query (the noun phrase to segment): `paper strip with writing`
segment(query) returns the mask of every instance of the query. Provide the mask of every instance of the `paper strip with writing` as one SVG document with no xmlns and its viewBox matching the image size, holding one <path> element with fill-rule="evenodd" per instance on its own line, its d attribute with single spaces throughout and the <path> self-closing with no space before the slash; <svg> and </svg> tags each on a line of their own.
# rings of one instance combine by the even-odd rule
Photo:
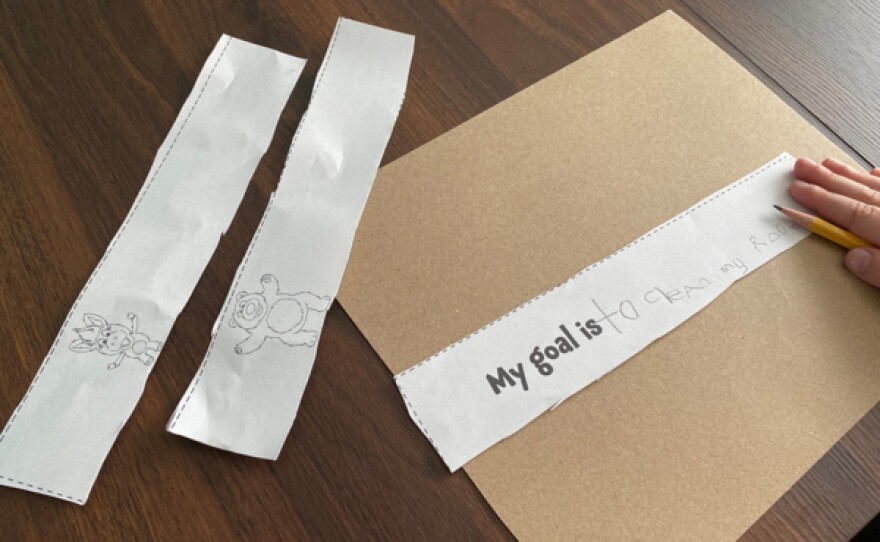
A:
<svg viewBox="0 0 880 542">
<path fill-rule="evenodd" d="M 772 203 L 796 207 L 786 192 L 792 177 L 793 158 L 785 153 L 749 175 L 715 193 L 602 260 L 587 267 L 561 285 L 529 301 L 481 329 L 394 377 L 413 420 L 429 439 L 452 472 L 499 441 L 506 438 L 555 405 L 594 382 L 691 317 L 737 281 L 803 239 L 808 234 L 773 210 Z"/>
<path fill-rule="evenodd" d="M 111 447 L 141 395 L 146 381 L 171 329 L 233 217 L 256 166 L 269 145 L 282 109 L 305 64 L 303 60 L 223 35 L 210 54 L 178 116 L 160 148 L 146 180 L 129 213 L 76 300 L 40 369 L 0 436 L 0 484 L 39 493 L 83 504 Z"/>
<path fill-rule="evenodd" d="M 214 331 L 214 336 L 203 363 L 168 424 L 169 431 L 228 451 L 275 460 L 291 427 L 312 368 L 324 318 L 338 290 L 359 219 L 403 100 L 413 48 L 413 37 L 340 18 L 317 77 L 311 103 L 296 133 L 281 180 L 236 276 Z"/>
</svg>

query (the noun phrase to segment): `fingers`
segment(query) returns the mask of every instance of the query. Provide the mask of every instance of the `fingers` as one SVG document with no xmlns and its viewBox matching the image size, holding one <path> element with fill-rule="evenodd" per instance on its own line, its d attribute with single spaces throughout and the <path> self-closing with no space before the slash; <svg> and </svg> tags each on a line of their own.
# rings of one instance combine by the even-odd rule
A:
<svg viewBox="0 0 880 542">
<path fill-rule="evenodd" d="M 857 276 L 872 286 L 880 287 L 880 249 L 874 248 L 861 248 L 849 251 L 845 258 L 844 262 L 847 268 Z"/>
<path fill-rule="evenodd" d="M 868 204 L 880 206 L 880 179 L 871 176 L 864 172 L 860 172 L 832 159 L 828 159 L 821 165 L 806 158 L 800 158 L 795 163 L 794 172 L 796 178 L 818 185 L 828 190 Z"/>
<path fill-rule="evenodd" d="M 837 174 L 867 186 L 876 190 L 880 190 L 880 179 L 873 175 L 861 169 L 850 166 L 830 157 L 822 161 L 822 165 Z"/>
<path fill-rule="evenodd" d="M 880 246 L 880 167 L 868 173 L 849 166 L 833 158 L 826 158 L 821 165 L 806 158 L 799 158 L 795 164 L 794 172 L 797 179 L 789 187 L 790 194 L 796 201 L 827 219 L 863 238 L 874 245 Z M 880 248 L 870 247 L 850 250 L 844 261 L 847 268 L 870 285 L 880 287 Z"/>
<path fill-rule="evenodd" d="M 859 236 L 874 245 L 880 245 L 880 208 L 852 198 L 830 191 L 817 184 L 796 180 L 789 186 L 789 193 L 796 201 L 827 219 Z"/>
</svg>

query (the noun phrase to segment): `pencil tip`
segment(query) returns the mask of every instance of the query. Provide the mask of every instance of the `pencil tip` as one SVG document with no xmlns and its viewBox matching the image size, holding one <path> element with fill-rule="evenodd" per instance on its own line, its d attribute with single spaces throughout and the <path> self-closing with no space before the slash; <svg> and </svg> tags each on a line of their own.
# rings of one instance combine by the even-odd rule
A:
<svg viewBox="0 0 880 542">
<path fill-rule="evenodd" d="M 782 211 L 782 207 L 779 206 L 774 204 L 773 206 L 776 210 L 781 211 Z"/>
</svg>

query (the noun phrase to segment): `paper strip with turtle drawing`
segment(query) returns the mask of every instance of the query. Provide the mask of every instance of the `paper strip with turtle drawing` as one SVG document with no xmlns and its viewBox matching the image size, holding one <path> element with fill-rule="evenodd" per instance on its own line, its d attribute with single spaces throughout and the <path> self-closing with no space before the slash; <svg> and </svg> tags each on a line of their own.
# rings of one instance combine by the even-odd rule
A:
<svg viewBox="0 0 880 542">
<path fill-rule="evenodd" d="M 317 78 L 310 106 L 294 138 L 282 178 L 236 276 L 214 330 L 214 336 L 203 363 L 168 424 L 168 431 L 226 450 L 267 459 L 276 458 L 291 427 L 313 365 L 323 320 L 339 287 L 359 219 L 404 96 L 413 47 L 413 37 L 340 18 Z"/>
<path fill-rule="evenodd" d="M 179 312 L 187 301 L 236 210 L 258 162 L 267 149 L 284 106 L 305 64 L 303 60 L 223 35 L 206 62 L 178 116 L 156 156 L 146 180 L 129 213 L 74 304 L 37 374 L 0 436 L 0 484 L 39 493 L 83 504 L 113 443 L 141 395 L 146 380 Z M 112 191 L 113 179 L 107 178 L 107 188 Z"/>
</svg>

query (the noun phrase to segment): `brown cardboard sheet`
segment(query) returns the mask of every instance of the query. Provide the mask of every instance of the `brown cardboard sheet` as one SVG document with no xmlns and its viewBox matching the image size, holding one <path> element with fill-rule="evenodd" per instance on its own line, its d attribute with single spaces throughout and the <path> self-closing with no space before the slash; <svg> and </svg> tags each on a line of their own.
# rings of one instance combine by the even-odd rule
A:
<svg viewBox="0 0 880 542">
<path fill-rule="evenodd" d="M 617 249 L 716 190 L 764 164 L 782 151 L 815 157 L 845 155 L 721 50 L 674 14 L 666 13 L 381 169 L 365 211 L 339 299 L 393 373 L 404 370 Z M 810 237 L 732 287 L 706 309 L 608 375 L 469 463 L 465 469 L 512 532 L 523 540 L 730 540 L 741 534 L 880 399 L 880 293 L 855 280 L 841 266 L 842 250 Z"/>
</svg>

